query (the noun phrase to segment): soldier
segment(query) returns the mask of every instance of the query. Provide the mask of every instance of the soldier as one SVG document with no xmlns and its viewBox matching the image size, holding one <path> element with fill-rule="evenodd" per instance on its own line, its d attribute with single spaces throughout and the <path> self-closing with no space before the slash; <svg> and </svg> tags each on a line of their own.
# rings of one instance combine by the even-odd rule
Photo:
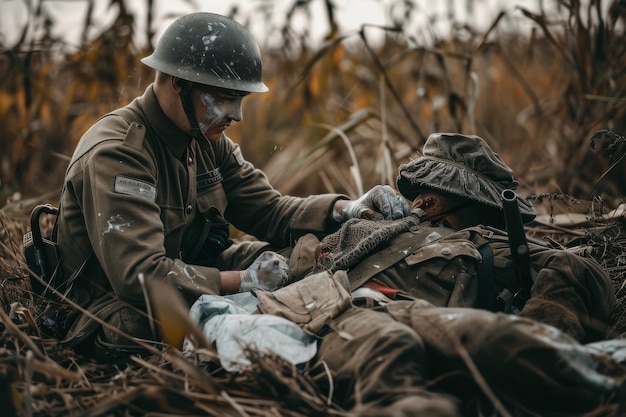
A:
<svg viewBox="0 0 626 417">
<path fill-rule="evenodd" d="M 66 337 L 65 344 L 89 349 L 95 345 L 114 348 L 130 343 L 119 331 L 137 338 L 152 340 L 156 338 L 146 314 L 146 290 L 154 280 L 165 280 L 175 285 L 190 303 L 202 294 L 225 294 L 248 290 L 252 285 L 272 290 L 286 283 L 286 263 L 275 251 L 290 247 L 290 243 L 305 233 L 327 234 L 336 230 L 343 221 L 356 217 L 375 215 L 378 211 L 387 219 L 400 218 L 410 213 L 406 201 L 389 186 L 377 186 L 355 201 L 338 194 L 317 195 L 306 198 L 283 196 L 270 185 L 265 175 L 245 159 L 240 148 L 223 133 L 231 124 L 242 120 L 242 100 L 248 94 L 268 91 L 263 82 L 261 56 L 257 44 L 245 28 L 231 19 L 211 13 L 194 13 L 177 19 L 164 33 L 152 54 L 141 61 L 156 71 L 155 82 L 131 103 L 100 118 L 80 139 L 66 173 L 55 234 L 62 257 L 62 277 L 55 277 L 59 290 L 91 314 L 84 315 L 77 311 L 46 315 L 48 329 Z M 229 237 L 229 223 L 262 241 L 234 246 Z M 111 324 L 102 330 L 92 315 Z"/>
<path fill-rule="evenodd" d="M 305 235 L 292 252 L 292 274 L 327 270 L 334 272 L 347 271 L 356 306 L 332 320 L 321 340 L 316 361 L 319 369 L 330 369 L 330 376 L 319 381 L 332 381 L 334 399 L 359 415 L 427 415 L 438 416 L 481 415 L 477 407 L 483 393 L 497 409 L 490 392 L 516 406 L 521 404 L 542 416 L 551 412 L 586 411 L 614 399 L 626 375 L 626 369 L 600 355 L 596 357 L 579 344 L 609 338 L 616 297 L 609 277 L 593 260 L 568 251 L 529 242 L 529 265 L 515 265 L 506 233 L 502 193 L 517 188 L 510 169 L 480 137 L 457 134 L 432 134 L 425 143 L 422 156 L 399 168 L 398 190 L 413 203 L 414 216 L 419 219 L 375 222 L 354 219 L 345 223 L 339 231 L 319 241 L 314 256 L 303 248 L 315 246 L 315 236 Z M 524 221 L 532 220 L 536 213 L 529 201 L 519 196 L 519 212 Z M 528 268 L 529 283 L 519 272 L 519 268 Z M 476 373 L 486 378 L 481 385 Z"/>
<path fill-rule="evenodd" d="M 413 217 L 395 221 L 375 221 L 356 219 L 346 222 L 339 231 L 325 237 L 316 246 L 316 237 L 307 234 L 295 248 L 290 261 L 291 274 L 305 274 L 313 270 L 347 270 L 353 287 L 365 286 L 391 298 L 408 296 L 429 301 L 437 306 L 458 307 L 478 307 L 494 311 L 514 313 L 553 325 L 583 343 L 604 339 L 610 331 L 615 300 L 613 286 L 607 274 L 593 259 L 580 256 L 567 250 L 553 249 L 540 242 L 529 241 L 527 245 L 529 256 L 527 265 L 519 265 L 512 255 L 505 223 L 502 194 L 506 190 L 514 190 L 517 186 L 510 169 L 482 138 L 469 135 L 439 133 L 430 135 L 424 146 L 422 156 L 400 167 L 397 182 L 398 190 L 412 202 Z M 532 220 L 536 214 L 531 202 L 518 195 L 519 211 L 524 223 Z M 317 246 L 317 254 L 303 249 Z"/>
</svg>

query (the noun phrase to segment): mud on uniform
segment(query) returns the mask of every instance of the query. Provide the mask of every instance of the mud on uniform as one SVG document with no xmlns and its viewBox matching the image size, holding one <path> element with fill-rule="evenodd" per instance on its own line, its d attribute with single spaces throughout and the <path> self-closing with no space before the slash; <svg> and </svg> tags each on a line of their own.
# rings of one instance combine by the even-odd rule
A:
<svg viewBox="0 0 626 417">
<path fill-rule="evenodd" d="M 224 135 L 216 142 L 199 144 L 170 121 L 158 105 L 152 85 L 128 106 L 101 118 L 81 138 L 66 174 L 57 230 L 57 240 L 63 255 L 63 271 L 65 279 L 82 267 L 82 272 L 73 280 L 69 294 L 74 301 L 105 320 L 126 304 L 145 309 L 143 292 L 138 276 L 142 274 L 145 280 L 166 280 L 176 285 L 191 304 L 200 294 L 220 294 L 220 269 L 238 270 L 245 268 L 263 249 L 288 247 L 293 240 L 304 233 L 326 234 L 335 230 L 339 226 L 328 218 L 335 201 L 343 196 L 329 194 L 304 198 L 284 196 L 270 186 L 265 175 L 244 159 L 238 146 Z M 75 314 L 70 314 L 69 318 L 59 326 L 71 329 L 67 339 L 81 340 L 95 328 L 95 323 L 85 315 L 74 322 Z M 226 250 L 228 256 L 218 256 L 231 243 L 228 237 L 228 221 L 235 227 L 264 241 Z M 133 321 L 132 317 L 117 317 L 118 321 Z"/>
</svg>

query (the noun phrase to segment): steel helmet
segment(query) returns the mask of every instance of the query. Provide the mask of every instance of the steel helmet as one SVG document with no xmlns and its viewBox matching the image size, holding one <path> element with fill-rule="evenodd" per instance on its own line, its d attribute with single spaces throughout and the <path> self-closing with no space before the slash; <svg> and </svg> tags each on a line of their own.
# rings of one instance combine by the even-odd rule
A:
<svg viewBox="0 0 626 417">
<path fill-rule="evenodd" d="M 269 88 L 262 82 L 262 64 L 260 50 L 252 35 L 240 24 L 231 19 L 221 15 L 203 12 L 199 12 L 186 15 L 175 20 L 162 35 L 153 53 L 141 60 L 144 64 L 163 73 L 196 83 L 232 90 L 248 92 L 266 92 Z"/>
</svg>

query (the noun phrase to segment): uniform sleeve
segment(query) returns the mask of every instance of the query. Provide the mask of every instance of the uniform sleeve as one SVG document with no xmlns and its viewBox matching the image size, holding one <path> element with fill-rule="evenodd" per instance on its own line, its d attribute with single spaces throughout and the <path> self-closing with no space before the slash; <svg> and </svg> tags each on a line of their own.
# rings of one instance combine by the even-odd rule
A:
<svg viewBox="0 0 626 417">
<path fill-rule="evenodd" d="M 615 304 L 615 296 L 610 279 L 604 270 L 594 261 L 563 250 L 546 250 L 534 255 L 532 261 L 538 271 L 531 291 L 531 297 L 527 302 L 522 310 L 520 315 L 550 324 L 569 334 L 581 342 L 586 343 L 602 339 L 606 337 L 611 325 L 611 314 Z"/>
<path fill-rule="evenodd" d="M 223 186 L 229 203 L 225 215 L 226 219 L 239 229 L 260 239 L 281 247 L 288 246 L 291 241 L 307 233 L 322 235 L 335 231 L 340 226 L 329 218 L 335 201 L 348 197 L 337 194 L 322 194 L 304 198 L 282 195 L 271 186 L 265 174 L 243 158 L 240 148 L 227 137 L 223 137 L 219 144 L 218 155 L 221 155 L 220 167 L 223 177 Z"/>
<path fill-rule="evenodd" d="M 81 161 L 82 169 L 72 180 L 73 189 L 82 191 L 77 197 L 83 213 L 89 240 L 98 261 L 109 279 L 114 291 L 121 299 L 135 304 L 143 302 L 142 287 L 138 278 L 141 274 L 149 285 L 150 280 L 168 280 L 184 292 L 200 295 L 204 293 L 219 294 L 221 285 L 219 273 L 216 269 L 185 264 L 166 256 L 164 245 L 164 227 L 161 219 L 159 206 L 155 203 L 156 183 L 154 164 L 148 155 L 119 141 L 110 141 L 100 145 Z"/>
</svg>

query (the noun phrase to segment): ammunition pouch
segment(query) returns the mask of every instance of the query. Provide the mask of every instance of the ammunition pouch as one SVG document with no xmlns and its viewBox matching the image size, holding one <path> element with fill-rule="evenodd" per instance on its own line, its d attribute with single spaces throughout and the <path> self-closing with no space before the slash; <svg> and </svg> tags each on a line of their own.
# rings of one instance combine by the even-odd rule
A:
<svg viewBox="0 0 626 417">
<path fill-rule="evenodd" d="M 352 298 L 349 289 L 348 277 L 345 271 L 340 270 L 332 274 L 328 271 L 322 271 L 308 276 L 299 281 L 274 291 L 255 290 L 251 291 L 258 299 L 258 311 L 265 314 L 271 314 L 285 318 L 300 326 L 309 335 L 322 336 L 333 319 L 337 317 L 352 306 Z"/>
</svg>

